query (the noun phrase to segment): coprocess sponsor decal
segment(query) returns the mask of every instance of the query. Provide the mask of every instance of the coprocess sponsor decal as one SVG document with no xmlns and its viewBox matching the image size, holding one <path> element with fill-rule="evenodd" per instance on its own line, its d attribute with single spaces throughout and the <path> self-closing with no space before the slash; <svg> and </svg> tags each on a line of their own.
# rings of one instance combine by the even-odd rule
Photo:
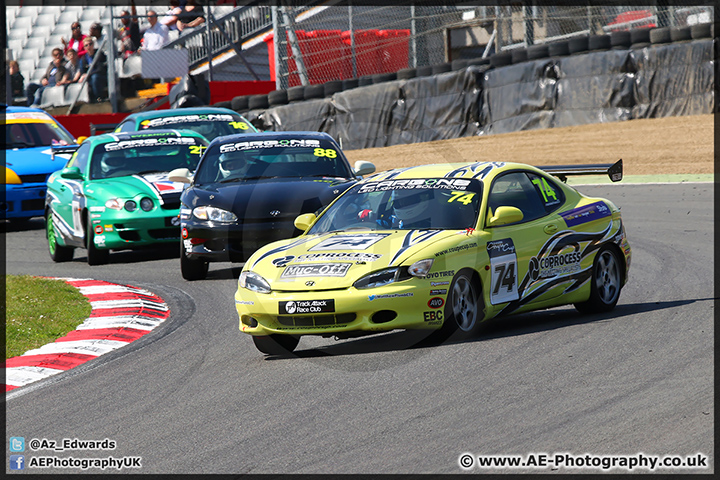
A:
<svg viewBox="0 0 720 480">
<path fill-rule="evenodd" d="M 318 261 L 344 261 L 367 262 L 372 262 L 379 259 L 384 255 L 380 254 L 373 254 L 361 252 L 330 252 L 326 253 L 306 254 L 295 257 L 291 255 L 277 258 L 272 260 L 272 264 L 279 267 L 283 267 L 292 262 L 298 263 Z"/>
<path fill-rule="evenodd" d="M 533 281 L 543 278 L 547 278 L 575 273 L 580 271 L 582 256 L 581 252 L 578 251 L 569 253 L 552 255 L 544 257 L 531 257 L 528 269 L 530 277 Z"/>
<path fill-rule="evenodd" d="M 603 218 L 611 215 L 610 209 L 604 202 L 601 201 L 560 213 L 560 215 L 565 221 L 568 227 L 571 227 Z"/>
<path fill-rule="evenodd" d="M 444 281 L 440 282 L 431 282 L 430 284 L 432 287 L 449 285 L 449 281 Z"/>
<path fill-rule="evenodd" d="M 289 301 L 283 301 L 279 302 L 279 314 L 283 315 L 286 314 L 292 315 L 299 314 L 331 313 L 336 311 L 333 298 L 328 300 Z"/>
<path fill-rule="evenodd" d="M 338 263 L 334 264 L 321 264 L 293 265 L 287 266 L 281 275 L 282 278 L 315 277 L 344 277 L 352 264 L 348 263 Z"/>
<path fill-rule="evenodd" d="M 377 294 L 369 295 L 367 300 L 372 301 L 378 299 L 392 298 L 405 297 L 413 297 L 413 293 L 398 293 L 394 294 Z"/>
<path fill-rule="evenodd" d="M 338 235 L 326 239 L 314 246 L 308 249 L 309 251 L 346 249 L 351 250 L 365 250 L 391 234 L 378 234 L 370 233 L 368 234 Z"/>
<path fill-rule="evenodd" d="M 369 182 L 362 185 L 357 193 L 360 194 L 364 193 L 397 190 L 430 189 L 444 189 L 465 191 L 471 183 L 471 180 L 459 178 L 430 178 L 428 179 L 414 179 L 392 180 Z"/>
</svg>

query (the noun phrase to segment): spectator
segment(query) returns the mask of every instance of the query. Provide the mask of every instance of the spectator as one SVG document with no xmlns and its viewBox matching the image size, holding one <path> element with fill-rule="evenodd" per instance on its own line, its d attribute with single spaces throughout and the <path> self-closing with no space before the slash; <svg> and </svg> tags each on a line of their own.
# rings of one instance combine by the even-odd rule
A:
<svg viewBox="0 0 720 480">
<path fill-rule="evenodd" d="M 104 53 L 97 51 L 97 45 L 95 37 L 87 37 L 84 42 L 87 53 L 83 58 L 81 64 L 84 72 L 80 77 L 79 81 L 87 80 L 90 103 L 97 103 L 102 101 L 107 98 L 107 59 Z M 94 60 L 96 62 L 91 71 L 89 70 Z"/>
<path fill-rule="evenodd" d="M 41 104 L 42 94 L 45 88 L 54 86 L 61 83 L 66 76 L 66 70 L 64 65 L 63 50 L 59 47 L 52 50 L 53 59 L 48 66 L 44 75 L 41 79 L 41 84 L 34 83 L 30 83 L 27 90 L 28 105 L 37 107 Z"/>
<path fill-rule="evenodd" d="M 177 30 L 177 26 L 178 16 L 184 10 L 180 6 L 180 0 L 170 0 L 170 8 L 164 15 L 161 23 L 168 27 L 169 30 Z"/>
<path fill-rule="evenodd" d="M 150 23 L 150 27 L 145 30 L 143 37 L 143 50 L 151 51 L 161 49 L 164 44 L 168 42 L 169 38 L 169 30 L 163 23 L 158 22 L 157 13 L 150 9 L 147 14 L 148 22 Z"/>
<path fill-rule="evenodd" d="M 63 49 L 63 53 L 67 53 L 70 48 L 75 49 L 79 57 L 85 56 L 85 49 L 83 43 L 84 38 L 88 35 L 83 34 L 81 30 L 81 26 L 79 22 L 75 22 L 71 25 L 72 35 L 69 41 L 66 41 L 64 37 L 61 37 L 61 41 L 64 47 Z"/>
<path fill-rule="evenodd" d="M 96 38 L 97 47 L 99 48 L 105 38 L 105 36 L 102 32 L 103 27 L 101 23 L 95 21 L 90 27 L 89 32 L 89 36 Z"/>
<path fill-rule="evenodd" d="M 188 30 L 198 26 L 205 22 L 203 7 L 197 4 L 195 0 L 187 0 L 187 2 L 183 12 L 178 15 L 177 27 L 181 35 Z"/>
<path fill-rule="evenodd" d="M 84 72 L 81 60 L 76 51 L 72 48 L 67 50 L 66 55 L 66 60 L 65 65 L 67 72 L 67 74 L 63 80 L 59 84 L 66 84 L 77 83 Z"/>
<path fill-rule="evenodd" d="M 137 12 L 134 0 L 131 2 L 132 19 L 128 10 L 121 11 L 121 19 L 122 27 L 119 28 L 118 35 L 121 41 L 121 46 L 119 54 L 125 59 L 136 52 L 140 48 L 141 38 L 137 16 Z"/>
<path fill-rule="evenodd" d="M 16 60 L 12 60 L 8 62 L 8 66 L 11 84 L 12 97 L 15 98 L 23 97 L 25 92 L 24 83 L 24 77 L 20 71 L 18 62 Z"/>
</svg>

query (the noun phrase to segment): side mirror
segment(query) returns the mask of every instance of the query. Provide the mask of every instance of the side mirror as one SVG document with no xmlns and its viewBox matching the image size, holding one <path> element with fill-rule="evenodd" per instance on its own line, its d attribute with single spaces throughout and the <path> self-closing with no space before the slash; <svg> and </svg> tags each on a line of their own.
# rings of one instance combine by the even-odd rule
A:
<svg viewBox="0 0 720 480">
<path fill-rule="evenodd" d="M 303 214 L 298 216 L 294 221 L 294 226 L 300 230 L 304 232 L 313 224 L 317 217 L 314 213 Z"/>
<path fill-rule="evenodd" d="M 60 171 L 59 176 L 64 179 L 79 180 L 83 179 L 83 175 L 78 167 L 74 166 L 65 168 Z"/>
<path fill-rule="evenodd" d="M 505 206 L 501 206 L 496 209 L 494 215 L 488 220 L 487 227 L 495 227 L 518 222 L 522 220 L 524 216 L 520 209 L 515 207 Z"/>
<path fill-rule="evenodd" d="M 364 161 L 356 161 L 353 169 L 355 174 L 361 176 L 370 174 L 375 172 L 376 168 L 374 164 L 370 162 Z"/>
<path fill-rule="evenodd" d="M 192 175 L 188 168 L 178 168 L 171 171 L 168 175 L 168 179 L 173 182 L 178 182 L 188 184 L 192 183 Z"/>
</svg>

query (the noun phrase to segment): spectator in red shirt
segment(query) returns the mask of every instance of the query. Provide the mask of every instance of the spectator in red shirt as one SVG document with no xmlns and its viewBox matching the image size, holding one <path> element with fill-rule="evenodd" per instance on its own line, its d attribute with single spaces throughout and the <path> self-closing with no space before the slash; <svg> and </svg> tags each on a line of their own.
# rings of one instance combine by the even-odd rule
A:
<svg viewBox="0 0 720 480">
<path fill-rule="evenodd" d="M 64 37 L 61 37 L 61 41 L 64 46 L 63 53 L 66 54 L 69 49 L 73 48 L 81 59 L 84 56 L 86 52 L 83 42 L 87 35 L 83 34 L 81 30 L 81 26 L 79 22 L 74 22 L 71 26 L 72 31 L 72 35 L 69 41 L 66 41 Z"/>
</svg>

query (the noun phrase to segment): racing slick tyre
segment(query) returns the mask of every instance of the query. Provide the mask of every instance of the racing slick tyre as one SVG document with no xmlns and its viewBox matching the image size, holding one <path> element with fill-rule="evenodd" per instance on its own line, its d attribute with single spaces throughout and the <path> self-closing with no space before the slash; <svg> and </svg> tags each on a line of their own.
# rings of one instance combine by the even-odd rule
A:
<svg viewBox="0 0 720 480">
<path fill-rule="evenodd" d="M 209 262 L 189 258 L 186 254 L 185 247 L 181 244 L 180 260 L 181 266 L 181 273 L 183 278 L 188 281 L 203 280 L 207 277 L 207 273 L 209 268 Z"/>
<path fill-rule="evenodd" d="M 621 263 L 615 250 L 604 246 L 597 254 L 593 264 L 591 280 L 591 291 L 590 298 L 585 302 L 574 304 L 575 308 L 582 313 L 608 312 L 616 306 L 622 285 Z"/>
<path fill-rule="evenodd" d="M 66 262 L 72 260 L 75 248 L 62 246 L 57 243 L 57 239 L 52 218 L 52 212 L 48 211 L 46 214 L 46 234 L 48 242 L 49 253 L 51 258 L 54 262 Z"/>
<path fill-rule="evenodd" d="M 105 249 L 99 249 L 96 247 L 94 239 L 95 233 L 89 218 L 86 224 L 86 237 L 87 259 L 87 263 L 92 266 L 97 265 L 102 265 L 108 263 L 109 257 L 109 250 Z"/>
<path fill-rule="evenodd" d="M 297 346 L 299 342 L 299 336 L 285 335 L 279 335 L 262 336 L 252 336 L 253 341 L 257 349 L 261 352 L 268 355 L 285 355 L 292 352 Z"/>
<path fill-rule="evenodd" d="M 457 333 L 461 338 L 469 337 L 478 333 L 484 310 L 479 284 L 474 278 L 473 270 L 463 269 L 458 272 L 451 282 L 444 311 L 444 320 L 442 326 L 432 337 L 435 341 L 442 341 Z"/>
</svg>

